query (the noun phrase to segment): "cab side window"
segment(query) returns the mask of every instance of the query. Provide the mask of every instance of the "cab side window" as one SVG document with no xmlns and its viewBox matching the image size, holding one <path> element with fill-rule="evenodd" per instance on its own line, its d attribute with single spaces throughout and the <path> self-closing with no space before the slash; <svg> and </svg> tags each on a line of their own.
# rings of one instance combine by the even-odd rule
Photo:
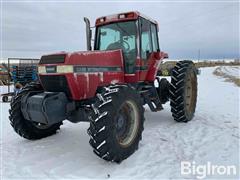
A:
<svg viewBox="0 0 240 180">
<path fill-rule="evenodd" d="M 148 54 L 152 52 L 151 34 L 150 27 L 150 22 L 144 19 L 145 18 L 140 18 L 141 35 L 141 58 L 145 60 L 148 58 Z"/>
<path fill-rule="evenodd" d="M 155 52 L 159 51 L 158 38 L 157 34 L 157 30 L 156 25 L 152 24 L 151 25 L 151 31 L 152 41 L 153 51 Z"/>
</svg>

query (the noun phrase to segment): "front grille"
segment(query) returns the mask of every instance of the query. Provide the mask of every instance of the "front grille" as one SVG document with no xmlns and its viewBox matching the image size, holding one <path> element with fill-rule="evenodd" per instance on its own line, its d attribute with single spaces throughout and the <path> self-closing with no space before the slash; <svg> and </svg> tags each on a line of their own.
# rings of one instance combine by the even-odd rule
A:
<svg viewBox="0 0 240 180">
<path fill-rule="evenodd" d="M 50 55 L 42 56 L 40 61 L 39 64 L 51 64 L 60 63 L 64 63 L 65 59 L 66 54 L 65 56 L 65 54 L 61 55 Z"/>
<path fill-rule="evenodd" d="M 63 75 L 40 75 L 40 80 L 42 84 L 45 91 L 54 92 L 65 92 L 68 97 L 71 97 L 71 93 L 68 85 L 66 77 Z"/>
</svg>

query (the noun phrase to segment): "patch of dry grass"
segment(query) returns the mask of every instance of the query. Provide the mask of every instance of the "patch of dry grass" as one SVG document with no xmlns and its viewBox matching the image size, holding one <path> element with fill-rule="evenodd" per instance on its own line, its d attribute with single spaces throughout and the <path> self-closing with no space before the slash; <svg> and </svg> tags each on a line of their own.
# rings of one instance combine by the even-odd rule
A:
<svg viewBox="0 0 240 180">
<path fill-rule="evenodd" d="M 218 67 L 214 70 L 213 74 L 220 77 L 225 78 L 225 81 L 228 82 L 232 82 L 239 87 L 240 87 L 240 78 L 238 77 L 233 76 L 226 73 L 222 71 L 221 67 Z"/>
</svg>

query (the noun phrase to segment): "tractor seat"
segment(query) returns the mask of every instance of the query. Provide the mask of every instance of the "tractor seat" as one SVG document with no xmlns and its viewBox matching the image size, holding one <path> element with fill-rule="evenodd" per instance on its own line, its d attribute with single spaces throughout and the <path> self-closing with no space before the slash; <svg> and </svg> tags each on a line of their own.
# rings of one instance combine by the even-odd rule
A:
<svg viewBox="0 0 240 180">
<path fill-rule="evenodd" d="M 116 43 L 112 43 L 109 45 L 108 46 L 106 49 L 107 50 L 111 50 L 122 49 L 123 52 L 127 51 L 126 50 L 124 46 L 119 42 L 114 42 Z"/>
</svg>

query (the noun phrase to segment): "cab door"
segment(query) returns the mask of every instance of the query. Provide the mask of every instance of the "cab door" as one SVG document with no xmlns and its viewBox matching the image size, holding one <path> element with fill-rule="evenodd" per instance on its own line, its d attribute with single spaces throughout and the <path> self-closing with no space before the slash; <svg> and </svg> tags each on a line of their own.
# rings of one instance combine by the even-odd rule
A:
<svg viewBox="0 0 240 180">
<path fill-rule="evenodd" d="M 149 57 L 152 51 L 151 33 L 150 27 L 150 23 L 149 21 L 145 19 L 140 17 L 139 21 L 140 33 L 140 70 L 140 80 L 143 81 L 146 79 L 148 68 L 148 63 Z"/>
<path fill-rule="evenodd" d="M 160 51 L 159 48 L 157 32 L 157 25 L 152 23 L 149 21 L 143 18 L 141 18 L 139 19 L 140 33 L 140 80 L 143 81 L 152 81 L 155 79 L 155 75 L 158 67 L 158 59 L 155 58 L 154 53 Z"/>
</svg>

